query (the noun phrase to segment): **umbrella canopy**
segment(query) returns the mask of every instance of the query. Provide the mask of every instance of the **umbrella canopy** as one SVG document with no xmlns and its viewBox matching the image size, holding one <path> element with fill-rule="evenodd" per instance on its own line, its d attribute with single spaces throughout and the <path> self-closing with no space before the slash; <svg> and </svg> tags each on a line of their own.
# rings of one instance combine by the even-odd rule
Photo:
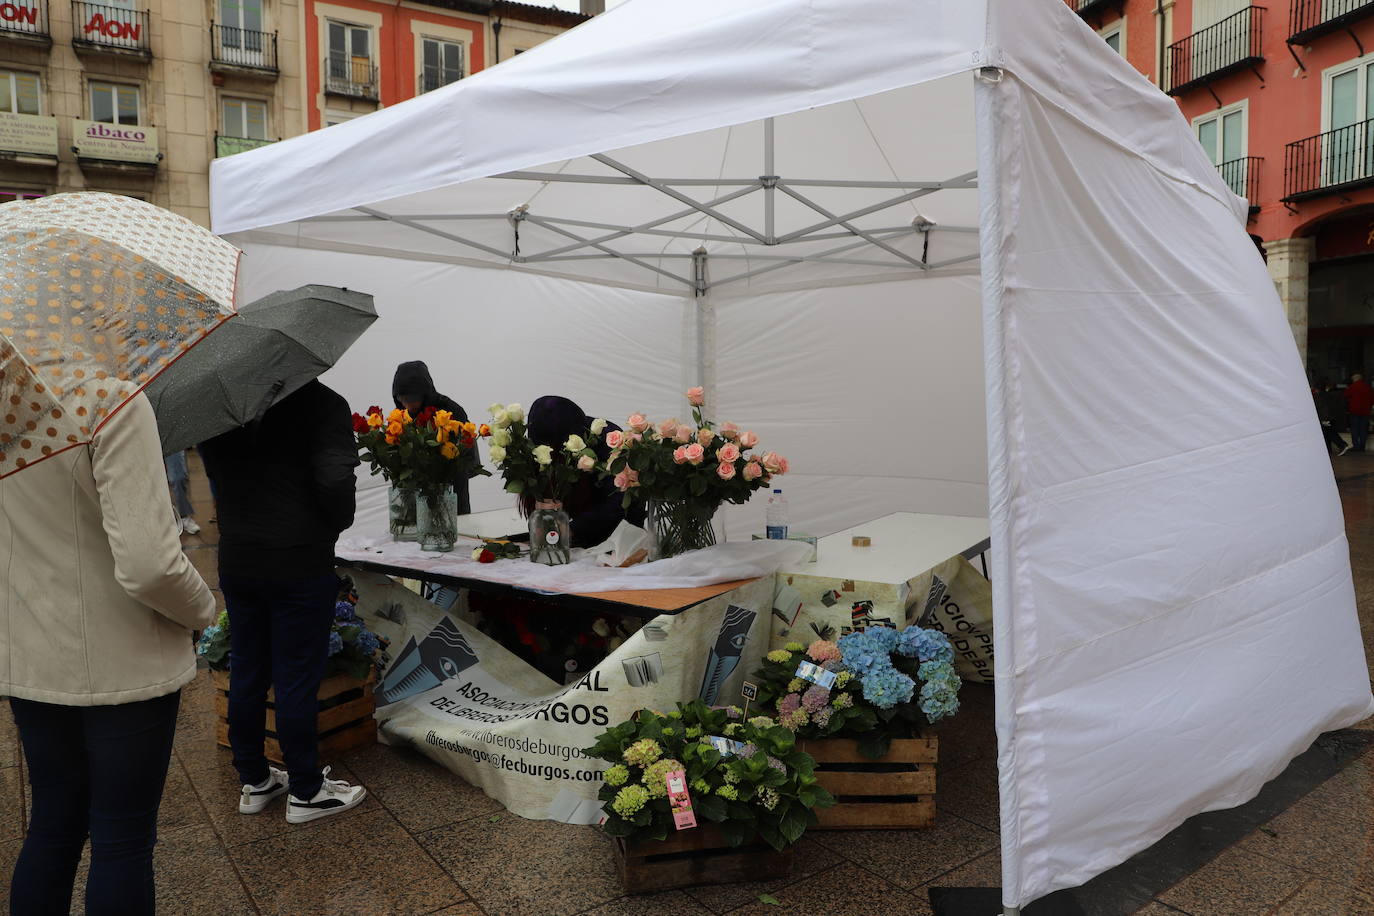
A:
<svg viewBox="0 0 1374 916">
<path fill-rule="evenodd" d="M 104 421 L 231 314 L 240 251 L 189 220 L 144 202 L 113 194 L 81 192 L 0 205 L 0 421 L 0 477 L 15 473 L 48 457 L 89 442 Z"/>
<path fill-rule="evenodd" d="M 271 406 L 330 368 L 377 317 L 371 295 L 329 286 L 307 285 L 294 290 L 275 292 L 241 308 L 210 340 L 187 355 L 151 384 L 147 392 L 157 415 L 164 453 L 170 454 L 257 419 Z"/>
</svg>

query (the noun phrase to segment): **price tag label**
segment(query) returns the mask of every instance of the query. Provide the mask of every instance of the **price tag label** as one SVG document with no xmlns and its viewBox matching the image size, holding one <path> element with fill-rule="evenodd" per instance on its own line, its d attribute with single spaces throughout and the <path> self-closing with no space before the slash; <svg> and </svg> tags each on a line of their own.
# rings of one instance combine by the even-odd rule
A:
<svg viewBox="0 0 1374 916">
<path fill-rule="evenodd" d="M 691 799 L 684 771 L 678 770 L 665 774 L 665 782 L 676 829 L 680 830 L 698 826 L 695 818 Z"/>
<path fill-rule="evenodd" d="M 823 668 L 810 662 L 803 661 L 798 666 L 795 673 L 796 677 L 812 682 L 827 690 L 832 689 L 837 677 L 837 673 Z"/>
<path fill-rule="evenodd" d="M 757 685 L 751 682 L 745 681 L 742 685 L 741 693 L 743 697 L 751 701 L 756 699 L 758 694 L 758 689 Z"/>
<path fill-rule="evenodd" d="M 547 544 L 553 546 L 558 544 L 560 540 L 560 536 L 558 530 L 549 530 L 545 537 Z"/>
<path fill-rule="evenodd" d="M 711 747 L 712 747 L 724 756 L 737 756 L 744 750 L 744 744 L 734 740 L 718 736 L 709 736 L 708 741 Z"/>
</svg>

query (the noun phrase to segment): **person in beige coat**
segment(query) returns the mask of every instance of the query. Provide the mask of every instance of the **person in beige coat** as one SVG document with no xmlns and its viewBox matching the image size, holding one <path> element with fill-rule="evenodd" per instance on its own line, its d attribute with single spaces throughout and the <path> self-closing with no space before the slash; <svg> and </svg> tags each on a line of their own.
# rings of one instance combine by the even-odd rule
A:
<svg viewBox="0 0 1374 916">
<path fill-rule="evenodd" d="M 87 835 L 91 841 L 87 913 L 153 913 L 154 905 L 152 857 L 158 808 L 170 759 L 181 688 L 197 674 L 191 631 L 211 624 L 216 610 L 212 594 L 180 548 L 178 521 L 169 503 L 155 416 L 141 392 L 122 402 L 95 431 L 90 441 L 60 450 L 0 478 L 0 696 L 9 696 L 27 762 L 33 800 L 29 826 L 10 889 L 11 914 L 68 913 L 75 875 Z M 0 426 L 0 450 L 24 423 Z"/>
</svg>

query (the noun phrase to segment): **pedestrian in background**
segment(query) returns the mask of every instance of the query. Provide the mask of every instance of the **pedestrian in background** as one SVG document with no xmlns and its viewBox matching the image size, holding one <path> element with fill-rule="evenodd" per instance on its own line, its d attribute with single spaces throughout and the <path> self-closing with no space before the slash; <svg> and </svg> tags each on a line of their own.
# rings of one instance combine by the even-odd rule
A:
<svg viewBox="0 0 1374 916">
<path fill-rule="evenodd" d="M 196 535 L 201 531 L 200 527 L 193 518 L 194 509 L 189 496 L 189 471 L 185 452 L 180 450 L 164 457 L 164 465 L 168 483 L 171 490 L 173 505 L 176 511 L 181 532 L 190 535 Z"/>
<path fill-rule="evenodd" d="M 1371 411 L 1374 407 L 1374 390 L 1363 378 L 1362 374 L 1357 373 L 1352 375 L 1351 384 L 1345 389 L 1344 396 L 1349 416 L 1352 451 L 1365 452 Z"/>
<path fill-rule="evenodd" d="M 286 821 L 300 823 L 348 810 L 363 800 L 365 789 L 327 778 L 318 761 L 317 696 L 326 665 L 339 580 L 334 571 L 334 549 L 339 534 L 352 525 L 355 508 L 355 468 L 359 463 L 349 408 L 343 397 L 313 380 L 269 409 L 258 421 L 205 442 L 201 448 L 208 475 L 216 486 L 220 584 L 228 610 L 230 633 L 230 690 L 227 715 L 233 762 L 241 780 L 240 814 L 258 814 L 275 798 L 289 792 Z M 265 756 L 266 701 L 269 688 L 275 689 L 275 727 L 287 770 L 270 767 Z"/>
<path fill-rule="evenodd" d="M 1335 394 L 1328 381 L 1324 379 L 1319 381 L 1312 391 L 1314 402 L 1326 444 L 1335 451 L 1337 457 L 1345 454 L 1350 448 L 1335 428 L 1333 413 Z"/>
</svg>

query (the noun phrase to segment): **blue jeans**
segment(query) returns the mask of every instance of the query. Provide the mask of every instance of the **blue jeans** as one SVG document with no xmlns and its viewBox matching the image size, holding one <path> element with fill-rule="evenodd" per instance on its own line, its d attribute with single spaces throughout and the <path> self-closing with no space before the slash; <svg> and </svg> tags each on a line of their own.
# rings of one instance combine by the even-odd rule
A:
<svg viewBox="0 0 1374 916">
<path fill-rule="evenodd" d="M 155 910 L 153 859 L 158 811 L 170 760 L 180 698 L 180 691 L 155 699 L 118 705 L 82 707 L 62 706 L 11 698 L 10 702 L 24 750 L 33 799 L 28 830 L 15 868 L 10 893 L 11 916 L 68 914 L 75 876 L 87 835 L 92 842 L 85 911 L 89 914 L 153 914 Z"/>
<path fill-rule="evenodd" d="M 1349 414 L 1349 420 L 1352 442 L 1352 449 L 1356 451 L 1364 451 L 1369 427 L 1369 416 L 1365 415 Z"/>
<path fill-rule="evenodd" d="M 165 472 L 173 495 L 173 502 L 179 518 L 186 518 L 193 515 L 193 508 L 189 496 L 189 471 L 186 457 L 184 451 L 179 451 L 164 457 Z"/>
<path fill-rule="evenodd" d="M 274 689 L 275 732 L 288 770 L 291 794 L 307 800 L 319 792 L 322 782 L 319 763 L 317 734 L 318 692 L 327 662 L 329 639 L 339 587 L 339 578 L 331 574 L 297 579 L 262 580 L 221 574 L 220 581 L 230 620 L 230 687 L 227 718 L 234 765 L 243 784 L 259 785 L 270 775 L 264 750 L 268 688 Z"/>
</svg>

